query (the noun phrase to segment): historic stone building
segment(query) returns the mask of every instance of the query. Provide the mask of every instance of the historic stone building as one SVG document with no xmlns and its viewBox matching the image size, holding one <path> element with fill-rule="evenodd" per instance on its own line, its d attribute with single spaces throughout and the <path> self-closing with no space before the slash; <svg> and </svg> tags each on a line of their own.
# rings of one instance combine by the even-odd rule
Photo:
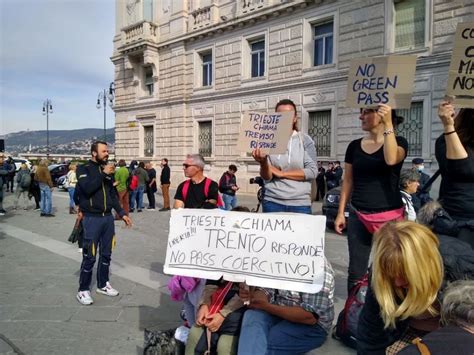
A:
<svg viewBox="0 0 474 355">
<path fill-rule="evenodd" d="M 345 107 L 348 68 L 351 58 L 398 54 L 414 54 L 418 56 L 412 109 L 403 111 L 406 121 L 398 131 L 410 141 L 409 162 L 413 156 L 422 156 L 435 169 L 434 141 L 442 129 L 435 109 L 444 95 L 455 29 L 458 22 L 473 20 L 474 0 L 193 0 L 116 0 L 116 31 L 112 61 L 115 65 L 116 103 L 116 156 L 120 158 L 158 161 L 163 157 L 170 159 L 174 185 L 183 179 L 181 164 L 186 153 L 200 152 L 207 158 L 207 175 L 217 179 L 231 162 L 239 167 L 238 180 L 244 190 L 254 190 L 248 183 L 248 178 L 257 175 L 258 167 L 252 159 L 236 150 L 241 113 L 250 110 L 272 110 L 279 99 L 290 98 L 297 103 L 301 129 L 314 137 L 319 159 L 324 160 L 343 160 L 346 147 L 349 141 L 362 135 L 357 111 Z"/>
</svg>

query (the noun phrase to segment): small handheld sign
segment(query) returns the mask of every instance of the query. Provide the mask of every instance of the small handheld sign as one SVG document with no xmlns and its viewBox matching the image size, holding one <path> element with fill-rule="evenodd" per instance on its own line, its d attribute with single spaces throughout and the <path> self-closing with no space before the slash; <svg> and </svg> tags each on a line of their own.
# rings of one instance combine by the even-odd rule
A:
<svg viewBox="0 0 474 355">
<path fill-rule="evenodd" d="M 474 108 L 474 22 L 468 23 L 459 23 L 456 31 L 455 40 L 451 62 L 449 70 L 448 83 L 446 94 L 453 98 L 454 103 L 457 107 Z"/>
<path fill-rule="evenodd" d="M 246 152 L 250 153 L 255 149 L 259 148 L 264 152 L 268 154 L 285 154 L 289 139 L 292 133 L 293 119 L 293 112 L 287 112 L 264 113 L 260 112 L 247 112 L 242 115 L 240 130 L 239 140 L 237 145 L 237 149 L 242 152 Z"/>
<path fill-rule="evenodd" d="M 352 60 L 349 74 L 346 101 L 347 106 L 353 108 L 371 108 L 381 104 L 386 104 L 394 108 L 410 108 L 413 91 L 413 86 L 416 67 L 416 56 L 386 56 L 384 57 L 377 57 L 356 59 Z"/>
</svg>

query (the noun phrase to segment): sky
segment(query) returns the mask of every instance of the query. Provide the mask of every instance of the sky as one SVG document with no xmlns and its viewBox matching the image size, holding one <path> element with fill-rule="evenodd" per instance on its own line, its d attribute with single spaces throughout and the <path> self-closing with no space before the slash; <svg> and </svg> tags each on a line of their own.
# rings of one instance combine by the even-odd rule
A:
<svg viewBox="0 0 474 355">
<path fill-rule="evenodd" d="M 96 109 L 98 92 L 108 89 L 114 74 L 114 67 L 110 59 L 113 53 L 113 38 L 115 30 L 115 0 L 0 0 L 0 136 L 8 133 L 29 130 L 46 130 L 46 116 L 42 115 L 43 102 L 47 99 L 52 100 L 53 114 L 49 115 L 49 129 L 103 128 L 103 109 Z M 107 128 L 114 127 L 114 113 L 108 106 L 107 111 Z"/>
</svg>

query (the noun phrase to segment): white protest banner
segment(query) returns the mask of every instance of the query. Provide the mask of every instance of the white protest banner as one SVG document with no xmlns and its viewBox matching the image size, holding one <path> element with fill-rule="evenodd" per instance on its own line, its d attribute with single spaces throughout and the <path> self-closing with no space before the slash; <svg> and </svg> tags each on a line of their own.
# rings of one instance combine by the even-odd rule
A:
<svg viewBox="0 0 474 355">
<path fill-rule="evenodd" d="M 410 108 L 416 67 L 416 56 L 389 56 L 355 59 L 351 60 L 351 65 L 349 73 L 346 101 L 347 107 L 356 108 L 368 108 L 377 106 L 379 104 L 385 104 L 389 105 L 393 108 Z"/>
<path fill-rule="evenodd" d="M 474 108 L 474 22 L 468 23 L 458 23 L 452 57 L 449 71 L 448 84 L 446 95 L 454 97 L 454 104 L 458 107 Z"/>
<path fill-rule="evenodd" d="M 262 113 L 260 112 L 249 112 L 243 114 L 240 128 L 240 132 L 237 149 L 242 152 L 247 152 L 251 153 L 254 149 L 259 148 L 264 152 L 268 154 L 284 154 L 287 149 L 289 139 L 292 133 L 292 128 L 293 124 L 292 120 L 293 112 Z"/>
<path fill-rule="evenodd" d="M 324 279 L 324 238 L 326 217 L 301 214 L 287 214 L 231 212 L 222 210 L 180 209 L 171 211 L 170 227 L 164 272 L 170 274 L 203 278 L 216 280 L 222 277 L 227 281 L 241 282 L 245 281 L 248 285 L 313 293 L 318 292 L 322 287 Z"/>
</svg>

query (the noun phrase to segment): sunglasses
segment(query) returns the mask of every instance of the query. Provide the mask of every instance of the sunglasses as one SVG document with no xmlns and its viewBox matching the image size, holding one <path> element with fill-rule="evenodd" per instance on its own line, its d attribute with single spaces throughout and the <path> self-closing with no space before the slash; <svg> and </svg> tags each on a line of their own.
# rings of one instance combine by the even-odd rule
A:
<svg viewBox="0 0 474 355">
<path fill-rule="evenodd" d="M 186 169 L 192 166 L 196 166 L 197 165 L 183 163 L 182 165 L 184 169 Z"/>
</svg>

